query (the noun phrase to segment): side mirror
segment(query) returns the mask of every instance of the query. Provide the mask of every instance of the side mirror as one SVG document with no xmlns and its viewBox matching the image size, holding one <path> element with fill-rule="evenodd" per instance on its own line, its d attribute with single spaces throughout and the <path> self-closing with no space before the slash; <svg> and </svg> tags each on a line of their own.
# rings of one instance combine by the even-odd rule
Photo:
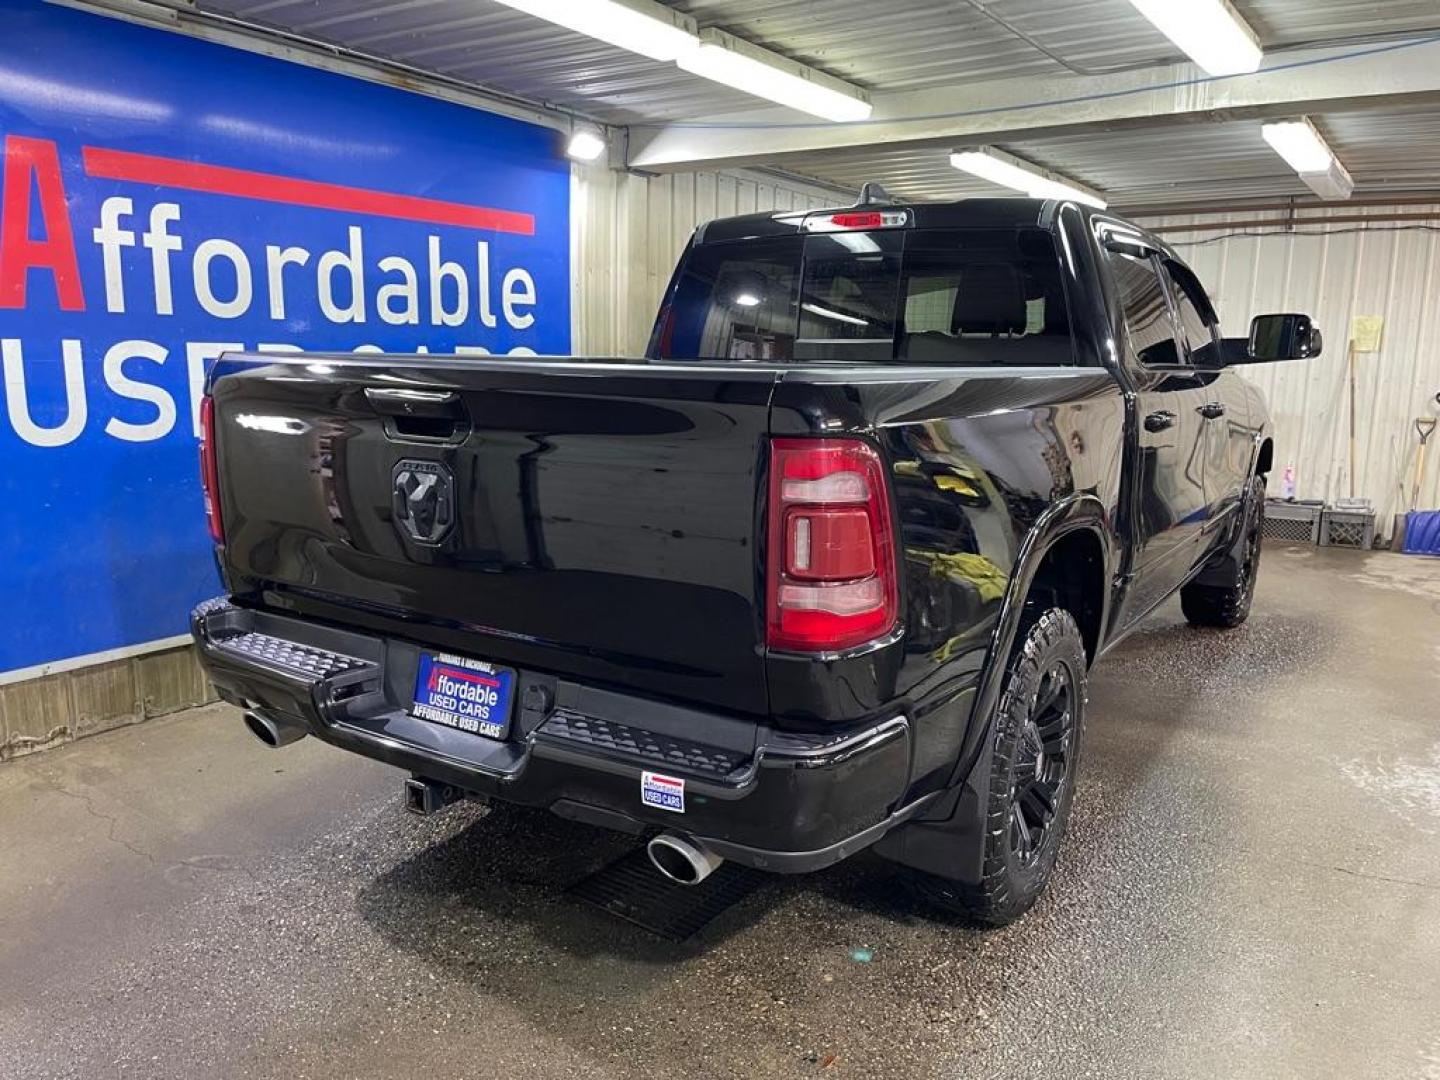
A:
<svg viewBox="0 0 1440 1080">
<path fill-rule="evenodd" d="M 1312 358 L 1321 355 L 1323 344 L 1322 334 L 1307 314 L 1262 314 L 1252 320 L 1249 339 L 1226 339 L 1225 357 L 1228 364 L 1255 363 Z"/>
</svg>

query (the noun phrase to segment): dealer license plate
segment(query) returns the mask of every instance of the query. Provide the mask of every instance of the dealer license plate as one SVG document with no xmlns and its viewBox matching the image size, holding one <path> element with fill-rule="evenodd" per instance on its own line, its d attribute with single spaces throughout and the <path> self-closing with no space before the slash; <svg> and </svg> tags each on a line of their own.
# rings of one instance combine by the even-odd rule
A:
<svg viewBox="0 0 1440 1080">
<path fill-rule="evenodd" d="M 509 729 L 515 671 L 483 662 L 448 654 L 421 653 L 411 714 L 419 718 L 456 729 L 495 739 L 503 739 Z"/>
</svg>

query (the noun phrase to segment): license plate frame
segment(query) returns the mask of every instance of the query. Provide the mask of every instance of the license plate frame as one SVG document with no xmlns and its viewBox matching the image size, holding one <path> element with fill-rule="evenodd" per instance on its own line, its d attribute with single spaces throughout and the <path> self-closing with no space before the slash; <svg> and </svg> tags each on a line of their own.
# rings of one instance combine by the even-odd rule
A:
<svg viewBox="0 0 1440 1080">
<path fill-rule="evenodd" d="M 422 720 L 479 737 L 499 741 L 508 737 L 513 710 L 516 674 L 513 669 L 453 654 L 424 651 L 420 654 L 409 715 Z"/>
</svg>

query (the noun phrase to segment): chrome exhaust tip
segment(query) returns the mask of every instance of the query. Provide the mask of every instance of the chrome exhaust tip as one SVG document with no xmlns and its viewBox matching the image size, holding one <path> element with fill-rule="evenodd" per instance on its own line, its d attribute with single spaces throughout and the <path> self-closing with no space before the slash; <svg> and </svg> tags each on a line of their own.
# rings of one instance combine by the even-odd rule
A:
<svg viewBox="0 0 1440 1080">
<path fill-rule="evenodd" d="M 286 724 L 281 724 L 254 710 L 245 711 L 243 718 L 245 725 L 252 735 L 269 748 L 280 749 L 304 738 L 307 733 L 302 727 Z"/>
<path fill-rule="evenodd" d="M 647 853 L 652 863 L 659 872 L 667 878 L 682 885 L 695 885 L 702 881 L 717 869 L 724 861 L 722 857 L 695 841 L 673 832 L 664 832 L 651 839 L 647 845 Z"/>
</svg>

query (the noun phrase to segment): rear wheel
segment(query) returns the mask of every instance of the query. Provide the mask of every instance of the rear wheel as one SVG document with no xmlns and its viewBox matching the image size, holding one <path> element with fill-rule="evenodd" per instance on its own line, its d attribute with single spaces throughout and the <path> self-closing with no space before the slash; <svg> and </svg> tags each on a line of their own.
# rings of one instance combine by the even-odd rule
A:
<svg viewBox="0 0 1440 1080">
<path fill-rule="evenodd" d="M 1265 479 L 1257 476 L 1252 481 L 1244 511 L 1245 517 L 1241 535 L 1225 557 L 1234 568 L 1222 585 L 1209 580 L 1205 574 L 1181 589 L 1181 603 L 1183 614 L 1191 625 L 1201 627 L 1235 628 L 1246 620 L 1250 611 L 1259 570 L 1262 544 Z"/>
<path fill-rule="evenodd" d="M 1054 865 L 1068 820 L 1078 763 L 1087 689 L 1085 652 L 1081 633 L 1069 611 L 1052 607 L 1033 621 L 1015 648 L 992 727 L 992 748 L 983 843 L 983 865 L 979 883 L 965 883 L 918 872 L 914 880 L 918 891 L 931 903 L 983 924 L 997 926 L 1011 922 L 1025 912 L 1043 891 Z"/>
</svg>

